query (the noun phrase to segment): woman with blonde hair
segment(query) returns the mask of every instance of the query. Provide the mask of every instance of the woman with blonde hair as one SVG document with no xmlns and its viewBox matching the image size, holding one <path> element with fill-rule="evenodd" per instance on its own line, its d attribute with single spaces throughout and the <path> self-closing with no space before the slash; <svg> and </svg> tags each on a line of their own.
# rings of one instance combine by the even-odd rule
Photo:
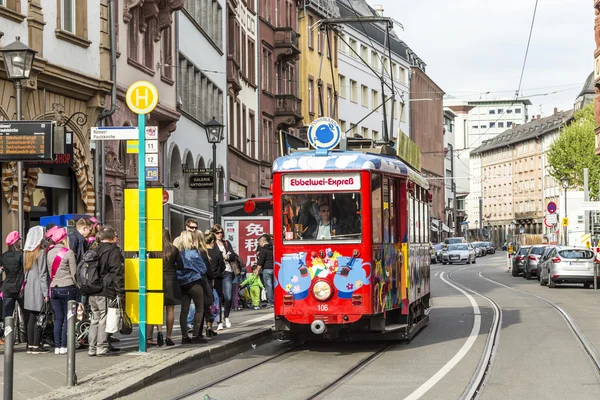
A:
<svg viewBox="0 0 600 400">
<path fill-rule="evenodd" d="M 183 264 L 183 269 L 177 271 L 177 276 L 181 291 L 181 301 L 180 324 L 182 336 L 182 344 L 197 343 L 207 343 L 206 339 L 202 337 L 202 332 L 204 313 L 204 291 L 202 285 L 202 277 L 207 271 L 207 266 L 197 249 L 197 243 L 192 232 L 185 231 L 180 235 L 179 248 Z M 189 338 L 186 323 L 187 316 L 192 299 L 196 306 L 194 318 L 193 333 L 193 338 Z"/>
<path fill-rule="evenodd" d="M 48 276 L 46 266 L 45 252 L 43 248 L 44 240 L 44 228 L 40 226 L 36 226 L 31 228 L 27 234 L 24 250 L 24 268 L 26 280 L 26 284 L 24 290 L 24 317 L 27 328 L 27 340 L 28 346 L 27 353 L 39 354 L 48 352 L 49 350 L 43 348 L 41 344 L 42 331 L 36 325 L 38 317 L 45 303 L 49 302 L 48 291 Z"/>
</svg>

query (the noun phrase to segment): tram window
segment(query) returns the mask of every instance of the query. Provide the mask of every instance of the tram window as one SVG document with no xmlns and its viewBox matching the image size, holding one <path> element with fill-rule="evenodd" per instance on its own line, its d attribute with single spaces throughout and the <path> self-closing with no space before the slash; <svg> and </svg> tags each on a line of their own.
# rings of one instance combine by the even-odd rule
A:
<svg viewBox="0 0 600 400">
<path fill-rule="evenodd" d="M 430 242 L 430 216 L 429 218 L 430 211 L 429 204 L 425 202 L 424 207 L 424 223 L 425 231 L 424 229 L 425 235 L 425 242 Z"/>
<path fill-rule="evenodd" d="M 383 243 L 390 243 L 390 217 L 391 213 L 390 209 L 392 205 L 391 206 L 390 199 L 390 193 L 389 180 L 386 176 L 383 179 L 383 216 L 382 220 L 383 236 Z"/>
<path fill-rule="evenodd" d="M 408 220 L 409 236 L 410 243 L 414 243 L 415 241 L 415 223 L 414 212 L 415 208 L 414 203 L 415 205 L 415 201 L 414 197 L 410 196 L 408 199 L 409 208 L 408 212 L 409 216 Z"/>
<path fill-rule="evenodd" d="M 371 196 L 372 202 L 372 228 L 373 232 L 372 237 L 372 243 L 382 243 L 382 189 L 381 175 L 377 174 L 373 174 L 371 181 L 371 188 L 372 192 Z"/>
<path fill-rule="evenodd" d="M 361 213 L 362 205 L 360 193 L 331 193 L 327 194 L 313 193 L 306 194 L 287 194 L 282 196 L 283 234 L 284 242 L 299 240 L 360 240 L 362 236 Z"/>
<path fill-rule="evenodd" d="M 396 191 L 398 187 L 397 183 L 397 179 L 390 179 L 390 242 L 395 244 L 398 240 L 397 224 L 398 212 L 399 205 L 396 198 Z"/>
</svg>

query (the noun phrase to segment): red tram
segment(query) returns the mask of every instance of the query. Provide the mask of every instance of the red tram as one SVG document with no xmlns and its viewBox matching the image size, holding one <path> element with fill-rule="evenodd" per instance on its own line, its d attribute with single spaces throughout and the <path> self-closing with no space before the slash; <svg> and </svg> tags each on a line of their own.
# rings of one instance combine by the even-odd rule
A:
<svg viewBox="0 0 600 400">
<path fill-rule="evenodd" d="M 432 198 L 426 180 L 395 156 L 351 151 L 321 152 L 317 150 L 295 153 L 277 159 L 273 165 L 273 220 L 275 268 L 275 329 L 280 339 L 409 339 L 427 324 L 430 295 L 429 216 Z"/>
</svg>

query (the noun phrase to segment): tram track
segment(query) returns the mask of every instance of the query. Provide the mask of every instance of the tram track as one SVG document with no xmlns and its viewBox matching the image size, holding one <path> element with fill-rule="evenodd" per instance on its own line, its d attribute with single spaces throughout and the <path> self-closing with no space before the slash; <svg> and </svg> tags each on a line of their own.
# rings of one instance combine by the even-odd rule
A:
<svg viewBox="0 0 600 400">
<path fill-rule="evenodd" d="M 354 376 L 371 363 L 388 351 L 396 343 L 391 343 L 381 347 L 365 357 L 341 374 L 334 380 L 324 385 L 316 391 L 305 398 L 308 400 L 317 400 L 323 398 L 335 390 L 340 384 Z M 189 398 L 215 386 L 222 383 L 233 379 L 244 373 L 252 371 L 259 367 L 276 360 L 295 351 L 301 350 L 306 344 L 301 344 L 283 350 L 265 359 L 246 367 L 240 369 L 188 391 L 173 398 L 173 400 L 180 400 Z"/>
<path fill-rule="evenodd" d="M 532 293 L 515 288 L 494 280 L 483 275 L 485 271 L 480 271 L 478 276 L 483 279 L 498 286 L 506 288 L 511 290 L 537 299 L 550 306 L 562 316 L 568 326 L 591 363 L 594 369 L 595 374 L 600 378 L 600 355 L 594 346 L 585 335 L 581 329 L 569 314 L 559 306 L 553 302 L 545 298 Z"/>
</svg>

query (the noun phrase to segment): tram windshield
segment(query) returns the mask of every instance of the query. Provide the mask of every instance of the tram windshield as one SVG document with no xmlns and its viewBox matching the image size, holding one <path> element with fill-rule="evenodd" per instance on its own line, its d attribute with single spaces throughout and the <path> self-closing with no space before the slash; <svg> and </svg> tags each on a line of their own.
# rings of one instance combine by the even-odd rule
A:
<svg viewBox="0 0 600 400">
<path fill-rule="evenodd" d="M 361 228 L 361 197 L 359 192 L 354 193 L 337 193 L 323 194 L 319 193 L 295 194 L 286 194 L 282 196 L 283 214 L 283 236 L 284 242 L 303 240 L 335 241 L 344 240 L 356 241 L 361 239 L 362 235 Z"/>
</svg>

